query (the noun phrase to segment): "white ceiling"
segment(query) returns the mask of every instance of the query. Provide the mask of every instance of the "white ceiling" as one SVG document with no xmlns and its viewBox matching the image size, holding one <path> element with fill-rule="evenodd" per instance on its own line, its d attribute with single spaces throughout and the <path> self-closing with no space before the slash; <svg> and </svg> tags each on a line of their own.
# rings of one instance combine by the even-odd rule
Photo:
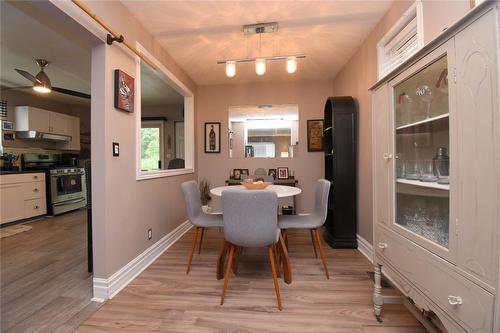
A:
<svg viewBox="0 0 500 333">
<path fill-rule="evenodd" d="M 205 1 L 150 1 L 122 0 L 122 2 L 143 25 L 161 44 L 196 83 L 201 85 L 266 81 L 301 80 L 321 80 L 332 79 L 358 48 L 364 39 L 389 8 L 392 0 L 382 1 Z M 273 21 L 279 22 L 279 32 L 262 35 L 262 56 L 302 53 L 307 55 L 306 59 L 298 61 L 298 71 L 294 74 L 286 74 L 284 62 L 268 62 L 267 71 L 264 76 L 257 76 L 251 63 L 237 65 L 237 75 L 232 78 L 226 78 L 224 65 L 216 65 L 217 60 L 257 56 L 259 51 L 259 37 L 254 35 L 249 38 L 244 36 L 241 31 L 241 25 Z"/>
<path fill-rule="evenodd" d="M 51 80 L 52 86 L 64 88 L 90 94 L 91 52 L 92 43 L 96 41 L 90 34 L 56 9 L 53 5 L 43 2 L 11 2 L 1 1 L 0 78 L 1 85 L 9 87 L 30 86 L 31 82 L 20 75 L 13 69 L 17 68 L 24 70 L 35 76 L 40 70 L 34 61 L 35 58 L 41 58 L 50 61 L 45 71 Z M 83 99 L 53 92 L 47 98 L 56 99 L 69 104 L 81 102 Z M 32 92 L 31 88 L 26 90 L 26 92 Z"/>
</svg>

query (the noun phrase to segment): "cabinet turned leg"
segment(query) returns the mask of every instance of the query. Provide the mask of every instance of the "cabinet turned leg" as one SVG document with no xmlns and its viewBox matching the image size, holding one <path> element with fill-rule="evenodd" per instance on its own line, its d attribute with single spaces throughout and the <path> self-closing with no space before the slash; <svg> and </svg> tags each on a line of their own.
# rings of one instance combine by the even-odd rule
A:
<svg viewBox="0 0 500 333">
<path fill-rule="evenodd" d="M 381 281 L 381 274 L 382 266 L 378 264 L 377 263 L 374 267 L 374 291 L 373 296 L 374 310 L 375 316 L 378 322 L 382 322 L 381 318 L 381 314 L 383 302 L 382 290 Z"/>
</svg>

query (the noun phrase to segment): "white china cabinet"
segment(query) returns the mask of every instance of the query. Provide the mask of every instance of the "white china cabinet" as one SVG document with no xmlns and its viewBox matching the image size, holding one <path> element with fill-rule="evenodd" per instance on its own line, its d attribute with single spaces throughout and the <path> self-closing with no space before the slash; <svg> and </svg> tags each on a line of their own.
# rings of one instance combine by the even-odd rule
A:
<svg viewBox="0 0 500 333">
<path fill-rule="evenodd" d="M 380 286 L 381 274 L 386 276 L 414 303 L 427 314 L 433 314 L 449 332 L 500 332 L 499 296 L 500 169 L 499 52 L 499 3 L 492 2 L 481 5 L 373 87 L 374 250 L 375 278 L 374 299 L 375 315 L 380 319 L 384 301 Z"/>
</svg>

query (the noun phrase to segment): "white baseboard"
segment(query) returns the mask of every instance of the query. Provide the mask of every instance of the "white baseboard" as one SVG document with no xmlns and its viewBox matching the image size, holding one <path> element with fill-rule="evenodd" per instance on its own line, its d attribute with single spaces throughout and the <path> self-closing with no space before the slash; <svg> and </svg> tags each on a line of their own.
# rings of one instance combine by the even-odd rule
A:
<svg viewBox="0 0 500 333">
<path fill-rule="evenodd" d="M 358 234 L 357 235 L 358 249 L 372 264 L 373 262 L 373 245 L 371 244 L 365 239 Z"/>
<path fill-rule="evenodd" d="M 170 247 L 188 231 L 191 229 L 192 225 L 189 221 L 185 221 L 171 232 L 162 238 L 107 279 L 99 278 L 93 278 L 93 292 L 94 296 L 91 301 L 102 302 L 112 298 L 152 263 L 164 252 Z"/>
</svg>

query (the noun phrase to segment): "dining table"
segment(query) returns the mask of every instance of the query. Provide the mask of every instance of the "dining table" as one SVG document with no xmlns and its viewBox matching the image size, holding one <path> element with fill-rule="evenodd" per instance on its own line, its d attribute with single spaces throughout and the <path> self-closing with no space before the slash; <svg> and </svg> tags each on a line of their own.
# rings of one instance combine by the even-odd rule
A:
<svg viewBox="0 0 500 333">
<path fill-rule="evenodd" d="M 277 246 L 279 254 L 279 261 L 278 266 L 283 266 L 283 275 L 285 283 L 290 284 L 292 281 L 292 275 L 290 259 L 286 245 L 281 234 L 278 241 Z M 297 195 L 301 193 L 301 189 L 297 187 L 278 185 L 268 185 L 264 190 L 270 190 L 275 192 L 278 198 L 283 198 Z M 225 241 L 217 262 L 217 279 L 220 280 L 224 278 L 224 274 L 227 254 L 229 250 L 229 243 Z M 250 191 L 262 191 L 258 189 L 248 189 L 242 185 L 236 185 L 234 186 L 223 186 L 212 188 L 210 191 L 211 194 L 220 197 L 224 191 L 238 189 Z"/>
</svg>

